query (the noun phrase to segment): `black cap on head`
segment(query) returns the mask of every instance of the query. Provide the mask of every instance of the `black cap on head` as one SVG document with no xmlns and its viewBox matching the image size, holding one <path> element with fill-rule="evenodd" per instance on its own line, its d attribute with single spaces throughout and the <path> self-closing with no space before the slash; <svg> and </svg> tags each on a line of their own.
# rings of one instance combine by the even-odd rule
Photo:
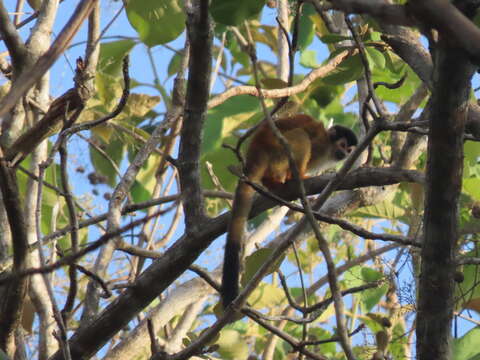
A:
<svg viewBox="0 0 480 360">
<path fill-rule="evenodd" d="M 348 146 L 356 146 L 358 142 L 357 137 L 353 131 L 349 128 L 339 125 L 335 125 L 328 129 L 329 136 L 331 142 L 334 142 L 342 138 L 344 138 L 347 140 Z"/>
</svg>

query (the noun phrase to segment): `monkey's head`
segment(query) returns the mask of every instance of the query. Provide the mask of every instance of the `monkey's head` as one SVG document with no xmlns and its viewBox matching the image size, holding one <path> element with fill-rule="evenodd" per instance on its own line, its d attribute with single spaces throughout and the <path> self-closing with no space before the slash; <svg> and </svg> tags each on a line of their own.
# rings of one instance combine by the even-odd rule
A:
<svg viewBox="0 0 480 360">
<path fill-rule="evenodd" d="M 350 154 L 358 142 L 355 133 L 350 129 L 346 127 L 339 125 L 334 125 L 328 129 L 328 134 L 330 142 L 333 147 L 332 153 L 335 160 L 340 161 Z"/>
</svg>

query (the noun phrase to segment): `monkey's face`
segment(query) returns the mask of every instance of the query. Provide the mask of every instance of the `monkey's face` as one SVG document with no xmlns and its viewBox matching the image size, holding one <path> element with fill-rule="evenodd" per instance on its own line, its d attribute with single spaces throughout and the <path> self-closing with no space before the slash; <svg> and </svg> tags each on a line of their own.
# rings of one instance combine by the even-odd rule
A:
<svg viewBox="0 0 480 360">
<path fill-rule="evenodd" d="M 357 144 L 357 138 L 354 132 L 350 129 L 340 125 L 335 125 L 328 129 L 328 136 L 330 140 L 331 150 L 332 157 L 334 161 L 341 161 L 351 153 Z"/>
<path fill-rule="evenodd" d="M 341 138 L 336 140 L 333 144 L 333 150 L 334 160 L 339 161 L 343 160 L 344 159 L 353 151 L 354 147 L 355 146 L 350 146 L 347 139 L 343 137 Z"/>
</svg>

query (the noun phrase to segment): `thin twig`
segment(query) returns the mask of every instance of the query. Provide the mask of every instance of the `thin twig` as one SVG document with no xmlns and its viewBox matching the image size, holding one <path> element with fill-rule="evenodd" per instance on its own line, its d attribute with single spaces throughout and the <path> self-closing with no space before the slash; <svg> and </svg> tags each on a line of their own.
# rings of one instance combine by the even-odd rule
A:
<svg viewBox="0 0 480 360">
<path fill-rule="evenodd" d="M 160 347 L 157 340 L 152 319 L 148 317 L 147 322 L 147 324 L 148 332 L 150 340 L 150 345 L 152 356 L 156 354 L 160 351 Z"/>
<path fill-rule="evenodd" d="M 296 262 L 299 275 L 299 277 L 302 293 L 304 305 L 304 307 L 308 307 L 308 298 L 306 290 L 302 268 L 297 249 L 295 243 L 292 243 L 292 247 Z M 305 341 L 307 337 L 308 333 L 308 323 L 304 323 L 302 327 L 302 341 Z M 303 318 L 306 319 L 307 317 L 305 313 L 303 313 Z"/>
<path fill-rule="evenodd" d="M 127 102 L 130 92 L 130 87 L 129 64 L 129 57 L 130 56 L 126 55 L 123 60 L 123 64 L 122 68 L 124 84 L 122 95 L 114 110 L 107 115 L 99 119 L 84 123 L 73 126 L 62 131 L 59 136 L 67 137 L 77 132 L 87 130 L 106 122 L 114 118 L 122 112 Z"/>
<path fill-rule="evenodd" d="M 219 293 L 220 293 L 221 286 L 211 277 L 208 273 L 198 266 L 194 265 L 189 266 L 189 270 L 195 273 L 201 278 L 215 290 Z"/>
<path fill-rule="evenodd" d="M 372 79 L 372 75 L 368 61 L 364 45 L 352 23 L 348 16 L 345 16 L 345 21 L 351 33 L 359 51 L 360 57 L 364 67 L 365 71 L 365 78 L 367 85 L 369 94 L 365 100 L 364 106 L 368 102 L 370 98 L 372 99 L 378 114 L 384 119 L 386 114 L 383 106 L 380 101 L 376 95 L 375 90 Z"/>
<path fill-rule="evenodd" d="M 337 342 L 341 340 L 339 336 L 334 336 L 329 339 L 312 341 L 306 341 L 301 344 L 302 345 L 307 346 L 312 345 L 312 346 L 324 344 L 333 342 Z M 350 338 L 365 328 L 365 324 L 360 324 L 355 330 L 347 334 Z"/>
<path fill-rule="evenodd" d="M 105 293 L 101 296 L 104 298 L 108 298 L 112 296 L 112 294 L 105 281 L 97 275 L 91 271 L 82 266 L 78 264 L 75 264 L 75 267 L 81 272 L 95 281 L 100 285 L 104 292 Z"/>
<path fill-rule="evenodd" d="M 69 183 L 68 171 L 67 167 L 68 161 L 68 154 L 66 144 L 64 141 L 59 148 L 60 160 L 61 180 L 64 192 L 66 194 L 65 198 L 67 206 L 68 212 L 69 223 L 72 229 L 70 234 L 71 248 L 73 252 L 78 252 L 78 230 L 79 232 L 78 218 L 72 192 Z M 78 288 L 76 266 L 74 261 L 70 266 L 68 271 L 70 284 L 67 296 L 63 310 L 61 312 L 65 324 L 66 323 L 70 313 L 73 309 Z"/>
</svg>

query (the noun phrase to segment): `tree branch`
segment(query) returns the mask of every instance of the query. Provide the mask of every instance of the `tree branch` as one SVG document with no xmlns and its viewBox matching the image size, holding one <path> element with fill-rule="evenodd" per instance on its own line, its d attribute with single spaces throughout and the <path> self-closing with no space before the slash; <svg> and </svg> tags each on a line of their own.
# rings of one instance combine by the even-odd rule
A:
<svg viewBox="0 0 480 360">
<path fill-rule="evenodd" d="M 355 53 L 355 51 L 343 51 L 332 59 L 325 65 L 312 71 L 305 76 L 301 82 L 294 86 L 278 89 L 261 89 L 262 95 L 265 98 L 278 98 L 290 96 L 306 90 L 313 81 L 317 79 L 325 76 L 335 69 L 344 60 Z M 239 95 L 251 95 L 257 97 L 259 97 L 258 89 L 254 86 L 238 86 L 229 89 L 223 93 L 212 98 L 208 103 L 208 108 L 210 109 L 219 105 L 231 97 Z"/>
<path fill-rule="evenodd" d="M 7 48 L 10 56 L 12 60 L 14 75 L 19 75 L 23 69 L 25 65 L 28 53 L 26 47 L 18 33 L 15 27 L 11 21 L 7 11 L 2 1 L 0 1 L 0 32 Z"/>
<path fill-rule="evenodd" d="M 18 185 L 14 169 L 9 168 L 5 160 L 0 160 L 0 188 L 8 219 L 10 230 L 12 234 L 13 258 L 13 264 L 12 275 L 24 270 L 27 266 L 28 248 L 28 234 L 26 226 L 22 204 L 18 189 Z M 14 332 L 19 324 L 23 308 L 24 301 L 27 289 L 27 278 L 22 278 L 9 281 L 2 290 L 2 297 L 0 301 L 0 349 L 4 351 L 9 355 L 13 355 L 13 342 Z"/>
<path fill-rule="evenodd" d="M 204 202 L 200 180 L 200 164 L 202 133 L 206 117 L 207 103 L 209 94 L 212 54 L 212 43 L 213 31 L 209 13 L 207 0 L 195 0 L 187 11 L 187 32 L 190 48 L 189 68 L 183 121 L 180 138 L 178 164 L 179 175 L 185 213 L 185 222 L 188 233 L 197 231 L 202 221 L 205 217 Z"/>
</svg>

